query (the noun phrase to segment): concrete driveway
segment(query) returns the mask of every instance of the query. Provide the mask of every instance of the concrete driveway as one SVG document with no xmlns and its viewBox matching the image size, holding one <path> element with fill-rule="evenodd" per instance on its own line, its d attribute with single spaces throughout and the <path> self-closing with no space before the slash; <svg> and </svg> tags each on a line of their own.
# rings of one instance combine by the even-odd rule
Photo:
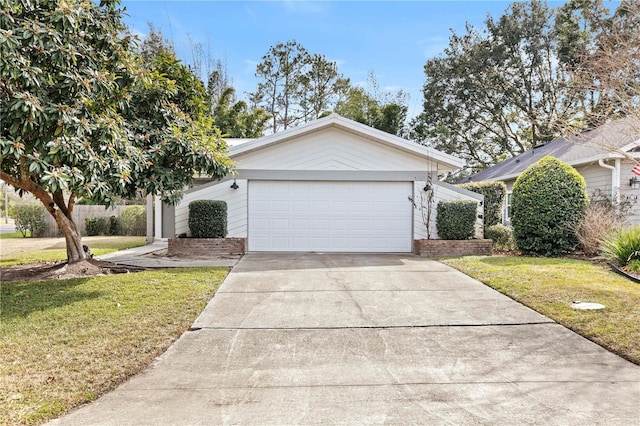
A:
<svg viewBox="0 0 640 426">
<path fill-rule="evenodd" d="M 154 424 L 278 424 L 543 424 L 547 425 L 588 424 L 640 424 L 640 368 L 624 360 L 474 280 L 439 263 L 418 257 L 396 255 L 248 254 L 238 264 L 196 322 L 153 366 L 112 392 L 52 424 Z"/>
</svg>

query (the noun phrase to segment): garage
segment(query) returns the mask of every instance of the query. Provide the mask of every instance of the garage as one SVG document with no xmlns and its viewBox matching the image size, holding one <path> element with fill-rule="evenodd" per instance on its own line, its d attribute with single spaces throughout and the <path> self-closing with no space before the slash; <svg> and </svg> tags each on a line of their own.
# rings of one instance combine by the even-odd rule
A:
<svg viewBox="0 0 640 426">
<path fill-rule="evenodd" d="M 445 199 L 470 199 L 480 202 L 481 196 L 437 180 L 463 166 L 463 161 L 450 155 L 331 113 L 332 115 L 253 140 L 227 140 L 230 158 L 236 167 L 233 173 L 221 181 L 205 181 L 186 190 L 183 200 L 174 207 L 156 207 L 156 230 L 165 236 L 190 235 L 189 220 L 189 204 L 196 200 L 221 200 L 227 204 L 227 238 L 241 239 L 243 250 L 258 252 L 316 252 L 411 253 L 415 240 L 424 239 L 427 234 L 427 220 L 432 238 L 436 238 L 435 214 L 425 217 L 422 203 L 428 179 L 433 188 L 432 206 Z M 410 199 L 416 199 L 415 209 Z"/>
<path fill-rule="evenodd" d="M 408 199 L 412 194 L 412 182 L 340 181 L 272 181 L 250 180 L 248 184 L 248 251 L 389 252 L 412 252 L 412 206 Z"/>
</svg>

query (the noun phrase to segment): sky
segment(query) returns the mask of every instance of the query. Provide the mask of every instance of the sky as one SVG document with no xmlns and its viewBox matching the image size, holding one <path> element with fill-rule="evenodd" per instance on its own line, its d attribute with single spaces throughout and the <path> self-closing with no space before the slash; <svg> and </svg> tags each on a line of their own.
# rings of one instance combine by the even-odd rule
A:
<svg viewBox="0 0 640 426">
<path fill-rule="evenodd" d="M 376 74 L 378 85 L 385 91 L 395 92 L 401 89 L 409 95 L 409 117 L 419 114 L 422 108 L 421 88 L 424 82 L 423 66 L 428 59 L 439 55 L 447 45 L 451 32 L 464 33 L 466 23 L 481 29 L 488 15 L 498 18 L 509 5 L 508 1 L 280 1 L 143 1 L 123 0 L 121 4 L 126 8 L 125 22 L 133 32 L 142 37 L 148 32 L 148 22 L 153 23 L 174 45 L 178 59 L 188 64 L 192 64 L 191 40 L 204 46 L 212 56 L 223 61 L 240 98 L 247 92 L 255 91 L 258 80 L 255 76 L 256 66 L 271 47 L 280 42 L 296 40 L 312 54 L 317 53 L 337 62 L 339 72 L 351 79 L 352 84 L 366 85 L 368 72 L 372 70 Z M 549 1 L 552 7 L 564 2 Z"/>
</svg>

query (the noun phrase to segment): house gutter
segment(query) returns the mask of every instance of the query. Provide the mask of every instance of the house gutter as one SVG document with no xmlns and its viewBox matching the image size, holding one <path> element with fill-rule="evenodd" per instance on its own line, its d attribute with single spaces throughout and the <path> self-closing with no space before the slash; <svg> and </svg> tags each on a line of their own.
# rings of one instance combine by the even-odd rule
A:
<svg viewBox="0 0 640 426">
<path fill-rule="evenodd" d="M 604 162 L 604 158 L 600 158 L 598 161 L 599 166 L 608 169 L 612 170 L 611 182 L 612 186 L 611 191 L 612 200 L 615 200 L 616 204 L 620 202 L 619 186 L 620 184 L 620 159 L 615 159 L 615 166 L 609 165 Z"/>
</svg>

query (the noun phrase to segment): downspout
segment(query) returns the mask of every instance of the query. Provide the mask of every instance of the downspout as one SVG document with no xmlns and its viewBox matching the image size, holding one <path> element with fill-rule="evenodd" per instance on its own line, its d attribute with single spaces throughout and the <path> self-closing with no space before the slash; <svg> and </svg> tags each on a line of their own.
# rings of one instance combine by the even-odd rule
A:
<svg viewBox="0 0 640 426">
<path fill-rule="evenodd" d="M 598 160 L 598 163 L 601 167 L 612 170 L 611 181 L 611 192 L 612 200 L 619 204 L 619 193 L 620 171 L 620 161 L 616 159 L 615 166 L 612 166 L 605 163 L 603 158 Z"/>
</svg>

